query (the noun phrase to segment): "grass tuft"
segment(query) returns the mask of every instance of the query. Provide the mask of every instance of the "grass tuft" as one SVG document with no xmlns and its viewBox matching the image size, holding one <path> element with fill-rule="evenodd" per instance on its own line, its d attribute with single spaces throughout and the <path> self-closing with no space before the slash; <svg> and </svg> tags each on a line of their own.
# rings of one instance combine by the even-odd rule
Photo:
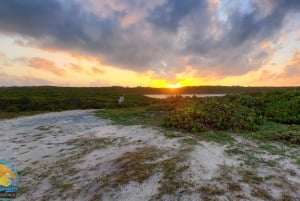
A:
<svg viewBox="0 0 300 201">
<path fill-rule="evenodd" d="M 169 139 L 181 137 L 181 136 L 176 133 L 172 131 L 166 131 L 164 134 L 165 137 Z"/>
<path fill-rule="evenodd" d="M 111 174 L 106 176 L 104 185 L 117 186 L 129 183 L 131 181 L 135 181 L 141 183 L 152 176 L 155 172 L 155 170 L 159 164 L 155 160 L 160 157 L 165 151 L 152 146 L 148 147 L 139 148 L 132 152 L 125 153 L 121 156 L 113 161 L 114 165 L 117 167 L 117 171 L 115 171 Z"/>
<path fill-rule="evenodd" d="M 253 172 L 249 170 L 244 170 L 242 173 L 242 182 L 246 183 L 259 184 L 263 182 L 263 178 L 261 177 L 260 177 Z"/>
<path fill-rule="evenodd" d="M 251 194 L 256 197 L 269 200 L 274 200 L 273 196 L 266 190 L 261 187 L 256 187 L 251 190 Z"/>
<path fill-rule="evenodd" d="M 229 183 L 228 184 L 228 190 L 231 191 L 241 191 L 242 189 L 241 185 L 239 183 L 235 182 L 231 182 Z"/>
<path fill-rule="evenodd" d="M 157 112 L 151 111 L 147 111 L 147 109 L 145 108 L 121 108 L 117 109 L 109 109 L 99 110 L 96 115 L 102 118 L 112 120 L 114 124 L 129 125 L 158 125 L 160 124 L 159 117 L 159 113 Z"/>
<path fill-rule="evenodd" d="M 300 165 L 300 158 L 296 160 L 296 164 Z"/>
<path fill-rule="evenodd" d="M 62 184 L 58 186 L 60 190 L 61 189 L 63 191 L 65 191 L 71 189 L 73 187 L 73 183 L 66 183 Z"/>
<path fill-rule="evenodd" d="M 230 133 L 221 131 L 209 131 L 205 132 L 202 132 L 198 134 L 200 137 L 201 138 L 219 143 L 221 143 L 221 144 L 234 142 L 235 140 Z"/>
<path fill-rule="evenodd" d="M 295 199 L 291 196 L 289 192 L 283 192 L 281 195 L 280 201 L 294 201 Z"/>
<path fill-rule="evenodd" d="M 210 195 L 208 196 L 219 195 L 223 195 L 225 194 L 225 190 L 221 189 L 214 185 L 206 185 L 208 186 L 203 186 L 199 189 L 202 194 L 204 194 L 204 196 Z"/>
</svg>

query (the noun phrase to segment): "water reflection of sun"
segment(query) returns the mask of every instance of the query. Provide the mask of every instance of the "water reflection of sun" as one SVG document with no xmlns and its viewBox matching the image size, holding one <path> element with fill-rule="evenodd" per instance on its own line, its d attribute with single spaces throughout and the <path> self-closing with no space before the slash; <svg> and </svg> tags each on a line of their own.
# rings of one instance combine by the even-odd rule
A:
<svg viewBox="0 0 300 201">
<path fill-rule="evenodd" d="M 181 88 L 183 86 L 179 83 L 175 84 L 167 84 L 168 88 L 175 89 L 177 88 Z"/>
</svg>

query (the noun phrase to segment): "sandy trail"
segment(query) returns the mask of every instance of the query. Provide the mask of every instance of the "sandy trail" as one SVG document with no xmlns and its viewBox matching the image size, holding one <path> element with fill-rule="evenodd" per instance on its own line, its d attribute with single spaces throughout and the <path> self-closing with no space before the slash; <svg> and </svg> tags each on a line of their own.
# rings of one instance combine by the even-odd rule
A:
<svg viewBox="0 0 300 201">
<path fill-rule="evenodd" d="M 20 191 L 16 200 L 126 200 L 130 201 L 147 200 L 286 200 L 300 200 L 300 170 L 294 159 L 299 155 L 299 149 L 290 147 L 279 147 L 283 152 L 275 152 L 259 143 L 236 137 L 236 142 L 229 145 L 220 145 L 216 143 L 196 140 L 191 136 L 168 139 L 164 135 L 164 129 L 139 126 L 124 126 L 112 125 L 110 121 L 105 120 L 95 117 L 94 110 L 77 110 L 45 114 L 0 121 L 0 158 L 11 162 L 18 170 L 21 178 Z"/>
</svg>

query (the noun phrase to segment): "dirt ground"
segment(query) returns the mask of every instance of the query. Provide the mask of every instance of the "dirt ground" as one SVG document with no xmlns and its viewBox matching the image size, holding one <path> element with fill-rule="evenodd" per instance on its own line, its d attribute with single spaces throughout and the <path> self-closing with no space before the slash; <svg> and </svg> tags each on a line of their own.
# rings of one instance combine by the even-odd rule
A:
<svg viewBox="0 0 300 201">
<path fill-rule="evenodd" d="M 197 139 L 192 135 L 171 131 L 167 131 L 161 128 L 146 127 L 141 125 L 129 126 L 112 125 L 110 121 L 101 119 L 94 115 L 94 110 L 76 110 L 55 113 L 51 113 L 0 121 L 0 158 L 8 161 L 14 165 L 18 171 L 20 176 L 19 192 L 16 200 L 98 200 L 129 201 L 152 200 L 229 200 L 276 200 L 274 201 L 300 200 L 300 165 L 296 164 L 295 158 L 300 156 L 299 148 L 279 144 L 259 142 L 243 138 L 236 134 L 232 134 L 236 140 L 232 143 L 220 144 Z"/>
</svg>

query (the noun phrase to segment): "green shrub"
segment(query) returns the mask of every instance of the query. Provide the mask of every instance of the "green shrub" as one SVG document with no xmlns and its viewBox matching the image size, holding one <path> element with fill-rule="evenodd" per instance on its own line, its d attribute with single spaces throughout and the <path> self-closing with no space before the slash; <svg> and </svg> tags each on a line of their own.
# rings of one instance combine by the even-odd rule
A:
<svg viewBox="0 0 300 201">
<path fill-rule="evenodd" d="M 280 99 L 268 104 L 266 107 L 265 112 L 265 116 L 269 119 L 273 121 L 281 123 L 294 124 L 300 124 L 300 95 L 296 97 L 291 98 L 288 100 L 284 99 Z"/>
<path fill-rule="evenodd" d="M 190 102 L 186 103 L 181 107 L 174 110 L 167 114 L 162 124 L 168 127 L 178 128 L 183 130 L 196 132 L 200 131 L 215 130 L 255 130 L 257 125 L 260 121 L 260 119 L 256 113 L 255 110 L 234 102 L 230 102 L 228 98 L 208 98 L 202 99 L 196 102 Z"/>
</svg>

